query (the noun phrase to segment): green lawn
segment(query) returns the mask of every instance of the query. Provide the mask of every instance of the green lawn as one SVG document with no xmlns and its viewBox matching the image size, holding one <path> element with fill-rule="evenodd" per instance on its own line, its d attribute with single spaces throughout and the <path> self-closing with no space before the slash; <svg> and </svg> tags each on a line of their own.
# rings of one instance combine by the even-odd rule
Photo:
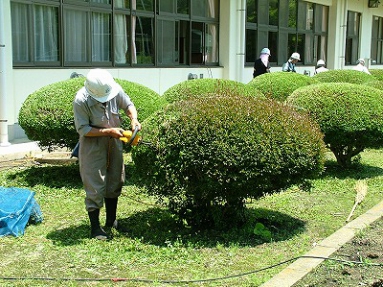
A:
<svg viewBox="0 0 383 287">
<path fill-rule="evenodd" d="M 146 196 L 144 189 L 128 181 L 119 202 L 118 213 L 119 222 L 126 230 L 114 233 L 113 241 L 100 242 L 89 238 L 89 224 L 84 205 L 84 193 L 76 164 L 60 165 L 21 166 L 0 171 L 0 186 L 27 188 L 36 192 L 36 199 L 45 215 L 43 224 L 27 226 L 23 237 L 0 237 L 0 286 L 218 286 L 259 286 L 288 265 L 282 264 L 272 268 L 268 267 L 304 254 L 314 245 L 344 225 L 354 203 L 356 192 L 354 187 L 358 179 L 366 179 L 368 186 L 368 192 L 361 205 L 357 206 L 352 219 L 366 211 L 382 200 L 383 188 L 383 150 L 369 150 L 362 153 L 360 163 L 347 170 L 339 169 L 330 155 L 326 165 L 326 171 L 321 178 L 313 181 L 310 189 L 295 186 L 283 192 L 265 196 L 259 200 L 247 202 L 249 221 L 247 225 L 227 232 L 205 231 L 196 231 L 177 223 L 176 219 L 161 206 L 157 205 L 154 199 Z M 255 223 L 262 223 L 271 233 L 271 241 L 264 236 L 254 234 Z M 122 281 L 116 284 L 111 278 L 118 278 Z M 102 209 L 102 224 L 105 216 Z"/>
</svg>

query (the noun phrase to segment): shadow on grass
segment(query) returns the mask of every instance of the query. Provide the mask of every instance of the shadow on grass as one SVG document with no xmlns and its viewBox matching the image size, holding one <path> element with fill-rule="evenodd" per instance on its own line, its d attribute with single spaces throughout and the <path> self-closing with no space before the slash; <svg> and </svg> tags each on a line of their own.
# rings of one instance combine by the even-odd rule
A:
<svg viewBox="0 0 383 287">
<path fill-rule="evenodd" d="M 72 246 L 76 245 L 83 244 L 84 241 L 89 239 L 90 229 L 89 225 L 85 224 L 80 224 L 82 225 L 73 225 L 67 228 L 59 229 L 49 233 L 48 234 L 46 238 L 53 241 L 54 244 L 60 246 Z"/>
<path fill-rule="evenodd" d="M 15 173 L 10 174 L 6 177 L 11 180 L 16 180 L 21 183 L 25 183 L 27 185 L 31 187 L 38 185 L 42 185 L 53 188 L 60 188 L 64 187 L 73 188 L 77 188 L 82 186 L 82 183 L 79 171 L 79 167 L 78 164 L 69 164 L 65 165 L 55 165 L 37 166 L 33 166 L 27 169 L 23 170 L 19 170 Z"/>
<path fill-rule="evenodd" d="M 120 232 L 120 235 L 132 238 L 138 238 L 145 243 L 159 246 L 180 245 L 199 247 L 212 247 L 218 244 L 226 246 L 233 244 L 245 246 L 253 246 L 272 241 L 282 241 L 290 238 L 303 231 L 305 223 L 300 220 L 279 212 L 265 209 L 247 209 L 248 217 L 247 223 L 243 226 L 226 231 L 218 230 L 194 230 L 178 222 L 174 216 L 166 210 L 158 208 L 154 208 L 139 212 L 127 218 L 119 220 L 119 224 L 126 229 L 126 232 Z M 255 235 L 254 230 L 256 223 L 262 223 L 265 228 L 271 232 L 271 238 Z"/>
<path fill-rule="evenodd" d="M 376 177 L 383 176 L 383 169 L 375 166 L 358 163 L 353 164 L 347 168 L 339 166 L 336 161 L 326 161 L 325 165 L 326 169 L 322 176 L 322 177 L 326 178 L 326 177 L 343 179 L 347 178 L 358 179 L 364 179 Z"/>
<path fill-rule="evenodd" d="M 145 211 L 138 212 L 127 218 L 119 219 L 119 226 L 122 228 L 117 232 L 117 236 L 121 238 L 139 239 L 141 243 L 163 247 L 170 246 L 181 246 L 197 248 L 208 247 L 214 247 L 218 245 L 227 246 L 233 245 L 246 246 L 254 246 L 273 241 L 282 241 L 287 240 L 303 231 L 305 223 L 300 220 L 279 212 L 265 209 L 248 209 L 249 219 L 245 226 L 227 231 L 209 230 L 202 231 L 200 230 L 195 231 L 178 222 L 173 215 L 166 210 L 158 208 L 152 208 Z M 54 231 L 48 234 L 46 238 L 53 241 L 55 245 L 68 246 L 82 244 L 84 240 L 88 240 L 89 236 L 89 225 L 83 224 Z M 271 232 L 271 239 L 253 234 L 256 223 L 262 223 L 265 228 Z"/>
</svg>

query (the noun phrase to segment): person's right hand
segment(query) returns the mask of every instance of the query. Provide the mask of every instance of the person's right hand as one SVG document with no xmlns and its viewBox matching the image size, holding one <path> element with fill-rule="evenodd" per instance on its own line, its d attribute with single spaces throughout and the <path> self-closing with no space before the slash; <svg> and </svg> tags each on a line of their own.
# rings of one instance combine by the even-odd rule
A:
<svg viewBox="0 0 383 287">
<path fill-rule="evenodd" d="M 103 129 L 104 131 L 105 132 L 110 136 L 114 138 L 119 138 L 123 136 L 123 129 L 119 128 L 106 128 L 108 129 Z"/>
</svg>

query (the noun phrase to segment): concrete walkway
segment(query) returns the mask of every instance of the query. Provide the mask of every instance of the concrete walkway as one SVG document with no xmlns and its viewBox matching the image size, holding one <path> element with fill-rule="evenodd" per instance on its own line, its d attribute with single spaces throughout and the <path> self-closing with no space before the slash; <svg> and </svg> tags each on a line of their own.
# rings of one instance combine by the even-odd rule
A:
<svg viewBox="0 0 383 287">
<path fill-rule="evenodd" d="M 20 140 L 20 142 L 15 142 L 10 145 L 6 146 L 0 146 L 0 162 L 18 160 L 18 159 L 29 158 L 34 156 L 38 153 L 42 152 L 37 143 L 35 142 L 29 141 L 26 139 L 24 140 Z"/>
<path fill-rule="evenodd" d="M 362 215 L 350 222 L 340 229 L 322 241 L 311 250 L 303 255 L 308 257 L 312 256 L 317 257 L 329 257 L 341 247 L 349 241 L 361 230 L 365 228 L 383 216 L 383 201 L 382 201 Z M 259 287 L 291 287 L 316 267 L 322 263 L 325 259 L 315 258 L 302 258 L 298 259 L 268 281 Z M 6 147 L 0 147 L 0 162 L 9 161 L 26 158 L 29 158 L 42 153 L 36 142 L 22 142 L 12 144 Z"/>
</svg>

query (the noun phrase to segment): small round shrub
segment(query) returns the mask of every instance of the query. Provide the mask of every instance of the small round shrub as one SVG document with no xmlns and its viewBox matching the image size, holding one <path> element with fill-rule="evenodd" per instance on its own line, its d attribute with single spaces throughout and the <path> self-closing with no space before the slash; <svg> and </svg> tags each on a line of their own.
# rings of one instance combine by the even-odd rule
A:
<svg viewBox="0 0 383 287">
<path fill-rule="evenodd" d="M 145 120 L 148 117 L 154 112 L 161 108 L 167 104 L 167 102 L 165 98 L 149 88 L 143 85 L 133 82 L 121 79 L 115 79 L 116 82 L 121 85 L 123 89 L 130 97 L 134 103 L 138 112 L 138 119 L 141 121 Z"/>
<path fill-rule="evenodd" d="M 84 78 L 77 78 L 63 81 L 46 86 L 29 95 L 23 103 L 19 112 L 18 120 L 19 124 L 23 129 L 30 140 L 37 141 L 41 149 L 47 149 L 51 151 L 58 147 L 64 147 L 73 148 L 76 144 L 78 140 L 78 135 L 75 129 L 72 102 L 76 93 L 84 84 Z"/>
<path fill-rule="evenodd" d="M 371 69 L 369 70 L 371 74 L 374 78 L 375 78 L 380 81 L 383 81 L 383 69 Z"/>
<path fill-rule="evenodd" d="M 18 118 L 19 123 L 30 140 L 37 141 L 41 149 L 51 151 L 59 147 L 64 147 L 73 149 L 77 142 L 79 137 L 74 125 L 74 118 L 72 102 L 78 90 L 83 87 L 85 78 L 82 77 L 58 82 L 44 87 L 29 95 L 22 105 Z M 152 113 L 166 104 L 166 100 L 157 93 L 146 87 L 139 84 L 120 79 L 116 79 L 123 89 L 131 98 L 137 107 L 139 120 L 142 121 Z M 125 120 L 123 123 L 123 128 L 130 129 L 130 122 L 124 113 L 120 113 Z"/>
<path fill-rule="evenodd" d="M 232 80 L 218 79 L 206 78 L 202 78 L 204 79 L 187 80 L 173 86 L 164 92 L 163 96 L 167 101 L 169 103 L 173 103 L 173 102 L 187 99 L 191 97 L 205 97 L 215 95 L 238 95 L 259 97 L 263 96 L 261 92 L 250 88 L 245 84 Z"/>
<path fill-rule="evenodd" d="M 267 193 L 276 192 L 294 183 L 298 183 L 318 175 L 323 169 L 324 142 L 318 125 L 307 116 L 296 112 L 293 108 L 276 101 L 249 97 L 211 96 L 213 97 L 197 98 L 176 102 L 155 113 L 144 121 L 145 128 L 142 132 L 143 139 L 152 145 L 139 145 L 131 152 L 136 169 L 135 175 L 148 189 L 149 193 L 163 201 L 167 200 L 169 209 L 189 224 L 204 227 L 230 225 L 243 220 L 244 198 L 258 198 Z"/>
<path fill-rule="evenodd" d="M 329 148 L 334 154 L 338 163 L 342 166 L 349 166 L 352 162 L 352 157 L 356 156 L 366 148 L 381 148 L 383 144 L 383 92 L 377 89 L 363 85 L 344 83 L 325 83 L 297 89 L 287 100 L 287 102 L 301 109 L 307 110 L 318 123 L 324 134 L 324 141 Z"/>
<path fill-rule="evenodd" d="M 316 80 L 321 83 L 345 83 L 358 84 L 362 84 L 375 78 L 373 76 L 366 73 L 354 70 L 348 69 L 346 70 L 330 70 L 324 73 L 319 73 L 312 77 Z"/>
<path fill-rule="evenodd" d="M 283 102 L 292 92 L 298 88 L 316 83 L 313 78 L 308 76 L 296 73 L 280 72 L 275 72 L 271 73 L 266 73 L 255 78 L 250 81 L 247 85 L 262 92 L 266 97 L 277 100 Z"/>
<path fill-rule="evenodd" d="M 375 80 L 371 80 L 364 83 L 362 84 L 373 88 L 375 88 L 383 91 L 383 80 L 379 80 L 373 79 Z"/>
</svg>

